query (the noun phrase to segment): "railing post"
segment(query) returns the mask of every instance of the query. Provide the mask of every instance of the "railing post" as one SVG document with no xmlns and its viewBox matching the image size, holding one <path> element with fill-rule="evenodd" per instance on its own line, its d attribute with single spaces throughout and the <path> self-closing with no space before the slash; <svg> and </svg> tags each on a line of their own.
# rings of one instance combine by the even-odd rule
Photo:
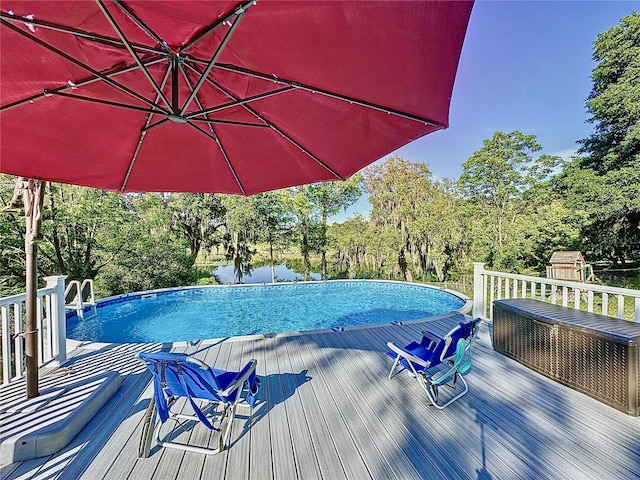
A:
<svg viewBox="0 0 640 480">
<path fill-rule="evenodd" d="M 486 314 L 486 296 L 484 276 L 483 277 L 485 263 L 481 262 L 474 262 L 474 281 L 473 316 L 476 318 L 485 318 Z"/>
<path fill-rule="evenodd" d="M 50 276 L 45 278 L 47 288 L 54 288 L 54 292 L 52 296 L 52 304 L 51 311 L 52 313 L 51 326 L 53 337 L 53 345 L 57 350 L 52 357 L 57 357 L 58 364 L 61 365 L 66 362 L 66 326 L 65 303 L 65 285 L 66 275 Z"/>
</svg>

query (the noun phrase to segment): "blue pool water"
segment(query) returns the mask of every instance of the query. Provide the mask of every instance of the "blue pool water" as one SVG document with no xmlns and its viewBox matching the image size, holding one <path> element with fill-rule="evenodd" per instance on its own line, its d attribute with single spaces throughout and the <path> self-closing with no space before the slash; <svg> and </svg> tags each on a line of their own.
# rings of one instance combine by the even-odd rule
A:
<svg viewBox="0 0 640 480">
<path fill-rule="evenodd" d="M 108 342 L 166 342 L 227 337 L 263 333 L 301 331 L 396 321 L 403 321 L 436 315 L 460 309 L 466 301 L 450 292 L 419 285 L 395 282 L 358 281 L 320 282 L 206 287 L 202 288 L 189 288 L 130 295 L 99 302 L 96 316 L 82 320 L 75 315 L 67 319 L 67 336 L 72 339 Z"/>
</svg>

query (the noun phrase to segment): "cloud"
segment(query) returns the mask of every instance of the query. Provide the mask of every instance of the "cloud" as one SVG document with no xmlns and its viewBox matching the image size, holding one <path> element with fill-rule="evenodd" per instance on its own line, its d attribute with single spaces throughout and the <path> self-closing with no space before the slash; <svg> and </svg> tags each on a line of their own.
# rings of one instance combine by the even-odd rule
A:
<svg viewBox="0 0 640 480">
<path fill-rule="evenodd" d="M 569 161 L 574 157 L 578 155 L 578 152 L 576 148 L 568 148 L 570 149 L 565 149 L 558 151 L 550 153 L 550 155 L 554 156 L 558 156 L 562 158 L 563 160 L 568 162 Z"/>
</svg>

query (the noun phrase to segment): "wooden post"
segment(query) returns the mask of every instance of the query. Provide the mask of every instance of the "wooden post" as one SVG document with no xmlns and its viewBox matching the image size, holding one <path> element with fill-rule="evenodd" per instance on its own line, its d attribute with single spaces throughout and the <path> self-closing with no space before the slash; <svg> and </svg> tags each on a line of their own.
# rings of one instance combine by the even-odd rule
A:
<svg viewBox="0 0 640 480">
<path fill-rule="evenodd" d="M 55 354 L 59 366 L 66 362 L 66 330 L 65 307 L 65 298 L 64 296 L 66 275 L 44 277 L 47 288 L 54 288 L 55 292 L 52 298 L 52 312 L 53 320 L 51 325 L 54 341 L 53 343 L 56 350 Z"/>
<path fill-rule="evenodd" d="M 483 273 L 485 264 L 482 262 L 474 262 L 474 284 L 473 313 L 473 317 L 486 318 L 486 293 L 484 283 L 484 278 Z"/>
</svg>

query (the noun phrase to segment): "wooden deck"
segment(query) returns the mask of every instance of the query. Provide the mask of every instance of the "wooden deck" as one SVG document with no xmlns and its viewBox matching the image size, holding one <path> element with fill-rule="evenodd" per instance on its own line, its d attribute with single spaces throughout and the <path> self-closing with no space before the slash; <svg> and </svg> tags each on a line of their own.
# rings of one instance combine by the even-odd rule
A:
<svg viewBox="0 0 640 480">
<path fill-rule="evenodd" d="M 422 328 L 444 333 L 449 325 L 439 320 L 400 326 L 391 325 L 343 331 L 194 345 L 120 345 L 92 352 L 80 351 L 69 367 L 75 370 L 90 368 L 98 372 L 109 368 L 122 372 L 122 386 L 108 404 L 67 447 L 54 456 L 5 466 L 0 472 L 2 479 L 209 479 L 339 479 L 392 478 L 467 479 L 627 479 L 640 477 L 640 419 L 631 417 L 547 379 L 491 350 L 490 325 L 482 324 L 479 340 L 474 345 L 474 368 L 467 377 L 471 392 L 443 411 L 431 407 L 416 381 L 404 375 L 389 381 L 386 377 L 391 361 L 385 354 L 387 340 L 405 343 L 418 337 Z M 155 448 L 148 459 L 137 459 L 141 422 L 152 391 L 150 376 L 133 356 L 141 347 L 192 352 L 218 368 L 238 369 L 247 359 L 256 358 L 262 382 L 258 405 L 250 418 L 236 417 L 230 449 L 213 456 Z M 186 433 L 193 444 L 207 444 L 210 432 L 199 426 Z"/>
</svg>

